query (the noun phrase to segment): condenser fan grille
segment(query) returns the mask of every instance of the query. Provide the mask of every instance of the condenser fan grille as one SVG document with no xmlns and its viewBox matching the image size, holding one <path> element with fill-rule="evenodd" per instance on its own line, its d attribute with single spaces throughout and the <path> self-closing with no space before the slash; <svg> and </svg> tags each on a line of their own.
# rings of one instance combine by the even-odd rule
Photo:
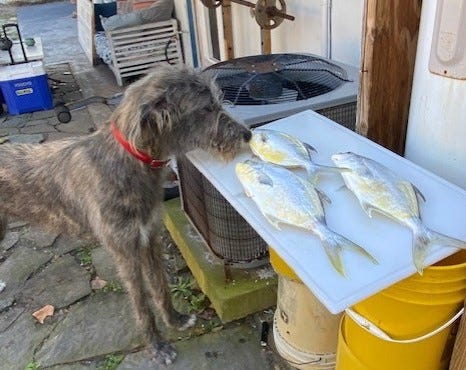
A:
<svg viewBox="0 0 466 370">
<path fill-rule="evenodd" d="M 348 80 L 347 74 L 344 69 L 326 60 L 313 56 L 294 54 L 270 54 L 239 58 L 219 63 L 207 68 L 204 73 L 214 76 L 224 95 L 224 99 L 235 105 L 261 105 L 304 100 L 330 92 Z"/>
</svg>

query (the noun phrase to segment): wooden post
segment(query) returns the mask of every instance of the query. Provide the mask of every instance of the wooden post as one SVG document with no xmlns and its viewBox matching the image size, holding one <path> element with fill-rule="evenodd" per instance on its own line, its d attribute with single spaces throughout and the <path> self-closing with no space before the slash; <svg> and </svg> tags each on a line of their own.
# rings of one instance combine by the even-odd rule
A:
<svg viewBox="0 0 466 370">
<path fill-rule="evenodd" d="M 265 55 L 266 54 L 271 54 L 271 30 L 269 29 L 265 29 L 261 28 L 261 53 Z"/>
<path fill-rule="evenodd" d="M 231 9 L 231 0 L 224 0 L 222 3 L 222 11 L 223 27 L 225 51 L 226 59 L 234 59 L 233 38 L 232 22 Z"/>
<path fill-rule="evenodd" d="M 393 151 L 402 155 L 404 150 L 416 50 L 421 8 L 421 0 L 366 0 L 364 17 L 361 74 L 356 131 L 372 140 Z"/>
<path fill-rule="evenodd" d="M 457 334 L 449 369 L 452 370 L 462 370 L 466 369 L 466 317 L 465 313 L 463 313 Z M 466 300 L 465 302 L 465 309 L 466 307 Z"/>
</svg>

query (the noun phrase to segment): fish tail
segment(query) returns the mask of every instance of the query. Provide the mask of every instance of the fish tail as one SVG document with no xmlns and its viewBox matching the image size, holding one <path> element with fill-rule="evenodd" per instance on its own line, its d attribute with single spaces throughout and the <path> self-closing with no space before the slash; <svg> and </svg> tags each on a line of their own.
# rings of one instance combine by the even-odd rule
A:
<svg viewBox="0 0 466 370">
<path fill-rule="evenodd" d="M 413 237 L 413 261 L 417 271 L 421 276 L 423 273 L 423 269 L 426 267 L 425 260 L 430 250 L 433 245 L 439 245 L 447 247 L 452 247 L 462 249 L 466 249 L 466 242 L 458 239 L 453 238 L 432 230 L 421 224 L 420 226 L 414 230 Z"/>
<path fill-rule="evenodd" d="M 324 250 L 329 258 L 333 266 L 341 275 L 346 276 L 343 265 L 341 259 L 341 254 L 343 250 L 351 251 L 363 256 L 368 259 L 374 264 L 378 264 L 378 261 L 369 253 L 365 249 L 344 237 L 338 234 L 333 233 L 332 237 L 323 241 Z"/>
</svg>

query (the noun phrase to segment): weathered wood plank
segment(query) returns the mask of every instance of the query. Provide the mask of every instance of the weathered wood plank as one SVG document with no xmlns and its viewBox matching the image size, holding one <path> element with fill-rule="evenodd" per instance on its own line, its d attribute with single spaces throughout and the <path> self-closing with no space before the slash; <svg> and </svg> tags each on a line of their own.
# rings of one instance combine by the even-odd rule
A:
<svg viewBox="0 0 466 370">
<path fill-rule="evenodd" d="M 231 0 L 224 0 L 222 3 L 223 30 L 224 38 L 225 56 L 227 60 L 234 58 L 233 37 L 232 17 L 231 10 Z"/>
<path fill-rule="evenodd" d="M 88 59 L 93 66 L 95 64 L 96 56 L 94 44 L 94 35 L 95 31 L 94 16 L 94 3 L 90 0 L 77 0 L 77 20 L 78 40 Z"/>
<path fill-rule="evenodd" d="M 397 153 L 403 154 L 404 150 L 416 50 L 421 8 L 421 0 L 366 0 L 363 27 L 363 34 L 361 74 L 356 131 L 372 140 Z"/>
<path fill-rule="evenodd" d="M 261 53 L 264 54 L 271 54 L 271 30 L 269 29 L 262 29 L 261 27 Z"/>
</svg>

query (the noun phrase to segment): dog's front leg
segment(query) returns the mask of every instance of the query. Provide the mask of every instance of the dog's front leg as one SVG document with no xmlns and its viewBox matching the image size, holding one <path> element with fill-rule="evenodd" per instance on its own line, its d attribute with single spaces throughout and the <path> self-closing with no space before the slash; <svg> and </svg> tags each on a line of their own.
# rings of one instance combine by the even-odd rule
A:
<svg viewBox="0 0 466 370">
<path fill-rule="evenodd" d="M 113 240 L 107 241 L 103 243 L 110 251 L 114 257 L 121 278 L 131 299 L 136 320 L 145 335 L 150 346 L 151 355 L 156 362 L 166 365 L 170 364 L 176 359 L 176 351 L 169 343 L 162 340 L 162 337 L 156 325 L 156 318 L 150 307 L 150 298 L 147 294 L 144 285 L 142 262 L 147 257 L 140 251 L 145 247 L 141 247 L 138 242 L 132 243 L 122 246 Z M 128 239 L 124 242 L 128 243 Z"/>
<path fill-rule="evenodd" d="M 147 288 L 153 303 L 158 309 L 162 316 L 166 325 L 182 330 L 192 327 L 195 323 L 196 319 L 196 315 L 187 315 L 177 312 L 173 307 L 165 273 L 161 252 L 162 248 L 160 235 L 152 235 L 150 245 L 143 250 L 143 273 L 147 284 Z"/>
<path fill-rule="evenodd" d="M 0 241 L 3 240 L 6 234 L 8 222 L 7 218 L 5 214 L 0 213 Z"/>
</svg>

